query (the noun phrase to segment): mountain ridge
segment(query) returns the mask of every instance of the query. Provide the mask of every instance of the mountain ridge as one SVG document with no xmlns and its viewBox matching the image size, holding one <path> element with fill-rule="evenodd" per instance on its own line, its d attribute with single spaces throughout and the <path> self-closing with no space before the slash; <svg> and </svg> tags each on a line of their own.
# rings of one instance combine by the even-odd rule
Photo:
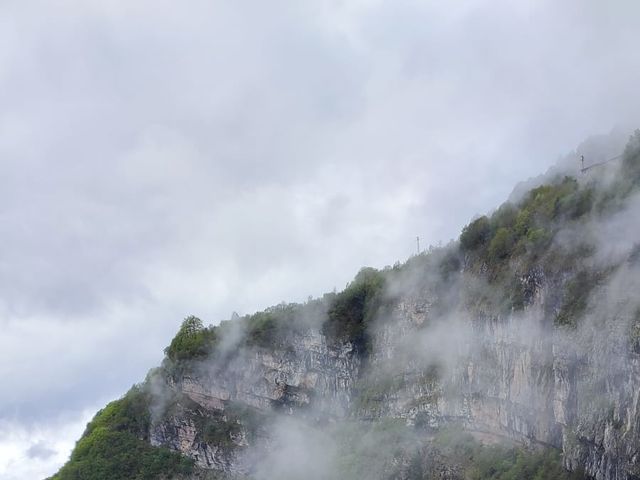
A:
<svg viewBox="0 0 640 480">
<path fill-rule="evenodd" d="M 490 215 L 481 216 L 464 227 L 459 240 L 381 270 L 364 267 L 344 290 L 299 304 L 283 304 L 208 328 L 197 317 L 187 317 L 165 352 L 165 361 L 124 397 L 101 410 L 87 428 L 66 465 L 51 479 L 182 478 L 377 478 L 381 479 L 546 478 L 640 479 L 638 390 L 640 385 L 640 300 L 636 298 L 640 251 L 636 229 L 640 175 L 640 131 L 631 137 L 620 163 L 602 168 L 597 175 L 568 176 L 554 171 L 528 192 L 513 196 Z"/>
</svg>

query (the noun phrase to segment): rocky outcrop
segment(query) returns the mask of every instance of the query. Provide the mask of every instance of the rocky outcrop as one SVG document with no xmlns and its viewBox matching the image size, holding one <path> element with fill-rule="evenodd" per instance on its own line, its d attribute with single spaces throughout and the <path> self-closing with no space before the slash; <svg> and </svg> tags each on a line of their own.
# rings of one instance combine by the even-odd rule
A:
<svg viewBox="0 0 640 480">
<path fill-rule="evenodd" d="M 509 438 L 526 444 L 551 446 L 562 450 L 567 469 L 583 468 L 597 480 L 637 478 L 640 449 L 640 357 L 631 351 L 617 331 L 560 330 L 544 314 L 554 307 L 547 304 L 549 285 L 537 277 L 521 279 L 530 287 L 530 302 L 523 312 L 495 316 L 469 310 L 452 324 L 440 324 L 430 317 L 430 306 L 437 301 L 429 291 L 399 297 L 386 317 L 378 318 L 367 355 L 358 354 L 350 343 L 329 342 L 318 329 L 288 336 L 282 348 L 243 348 L 233 354 L 200 362 L 184 374 L 168 379 L 169 387 L 192 401 L 192 408 L 181 407 L 152 427 L 151 443 L 167 446 L 193 458 L 199 466 L 231 473 L 250 474 L 257 450 L 269 448 L 268 427 L 249 440 L 246 425 L 232 435 L 228 445 L 207 444 L 199 430 L 199 418 L 215 411 L 222 412 L 236 402 L 262 412 L 277 411 L 319 422 L 334 422 L 346 417 L 373 420 L 385 417 L 402 418 L 409 424 L 419 424 L 429 430 L 454 422 L 480 434 Z M 621 325 L 629 319 L 618 318 Z"/>
<path fill-rule="evenodd" d="M 234 474 L 250 474 L 252 463 L 270 444 L 268 423 L 270 412 L 307 417 L 315 421 L 335 421 L 349 415 L 355 383 L 358 379 L 361 360 L 350 343 L 329 344 L 319 330 L 310 330 L 302 334 L 290 335 L 283 349 L 246 348 L 191 365 L 188 372 L 166 378 L 167 385 L 159 397 L 165 396 L 175 403 L 172 407 L 165 405 L 160 407 L 162 419 L 154 421 L 150 437 L 153 445 L 169 447 L 194 459 L 197 466 Z M 208 421 L 229 422 L 239 426 L 222 445 L 207 441 L 203 427 Z M 238 404 L 251 409 L 254 425 L 248 425 L 246 412 L 226 418 L 226 412 Z M 247 448 L 250 435 L 252 449 Z"/>
</svg>

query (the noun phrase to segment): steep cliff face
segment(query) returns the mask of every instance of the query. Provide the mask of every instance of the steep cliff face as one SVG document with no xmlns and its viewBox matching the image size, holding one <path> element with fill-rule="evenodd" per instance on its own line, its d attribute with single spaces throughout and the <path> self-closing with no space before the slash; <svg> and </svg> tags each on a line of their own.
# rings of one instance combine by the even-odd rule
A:
<svg viewBox="0 0 640 480">
<path fill-rule="evenodd" d="M 219 470 L 235 474 L 250 474 L 253 461 L 263 450 L 269 450 L 269 427 L 271 413 L 302 416 L 311 415 L 316 419 L 335 421 L 346 417 L 350 411 L 354 386 L 357 381 L 361 360 L 350 343 L 329 346 L 326 337 L 317 330 L 310 330 L 300 334 L 288 335 L 284 348 L 270 349 L 261 347 L 247 348 L 225 354 L 223 358 L 207 359 L 190 365 L 188 371 L 164 378 L 158 395 L 162 400 L 157 407 L 163 419 L 153 423 L 150 440 L 153 445 L 168 447 L 194 459 L 199 467 Z M 220 429 L 208 438 L 207 430 L 209 422 L 232 424 L 231 430 Z M 167 396 L 175 404 L 170 407 L 163 403 Z M 241 404 L 243 411 L 226 413 Z"/>
<path fill-rule="evenodd" d="M 491 437 L 505 437 L 524 443 L 555 447 L 563 451 L 565 464 L 569 469 L 582 468 L 597 479 L 633 478 L 638 459 L 638 358 L 626 345 L 612 346 L 628 337 L 595 329 L 588 343 L 592 348 L 580 348 L 587 334 L 557 329 L 543 314 L 546 309 L 559 307 L 547 305 L 548 289 L 556 287 L 540 281 L 532 292 L 530 305 L 521 313 L 493 317 L 468 315 L 446 339 L 441 325 L 431 325 L 429 304 L 436 300 L 427 293 L 398 298 L 388 317 L 380 319 L 371 340 L 371 352 L 364 360 L 349 343 L 331 347 L 319 330 L 291 337 L 283 350 L 249 349 L 223 364 L 205 362 L 168 384 L 198 406 L 192 409 L 182 408 L 152 428 L 151 443 L 166 446 L 194 459 L 200 467 L 250 475 L 253 467 L 250 444 L 269 449 L 268 444 L 248 441 L 245 429 L 231 436 L 231 444 L 223 447 L 206 443 L 200 434 L 197 417 L 211 411 L 225 411 L 225 406 L 239 401 L 265 413 L 275 409 L 290 415 L 311 416 L 314 420 L 337 421 L 346 418 L 376 419 L 397 418 L 433 429 L 459 422 L 468 430 Z M 269 436 L 268 428 L 260 432 L 263 440 Z M 615 358 L 606 353 L 620 347 Z M 438 346 L 429 341 L 433 330 Z"/>
<path fill-rule="evenodd" d="M 567 290 L 575 278 L 575 272 L 562 271 L 551 278 L 535 268 L 515 279 L 526 292 L 522 308 L 504 310 L 474 296 L 476 275 L 470 266 L 462 266 L 460 277 L 448 287 L 459 291 L 454 306 L 446 305 L 447 316 L 440 313 L 443 292 L 432 286 L 402 288 L 388 300 L 385 311 L 371 323 L 367 351 L 359 353 L 350 342 L 336 344 L 317 330 L 288 337 L 285 349 L 249 348 L 227 363 L 208 362 L 206 368 L 183 376 L 170 385 L 205 409 L 224 409 L 227 402 L 240 402 L 265 412 L 277 408 L 290 414 L 331 421 L 347 418 L 378 420 L 385 418 L 403 419 L 409 425 L 418 424 L 433 430 L 456 423 L 486 438 L 504 437 L 526 444 L 562 449 L 567 469 L 583 468 L 596 479 L 633 478 L 638 467 L 638 360 L 630 339 L 638 304 L 632 280 L 639 277 L 635 267 L 626 263 L 608 268 L 608 272 L 591 291 L 589 300 L 597 311 L 600 302 L 613 303 L 590 315 L 585 314 L 580 327 L 557 324 Z M 200 466 L 250 474 L 250 463 L 243 459 L 229 462 L 226 449 L 216 451 L 197 441 L 194 434 L 168 436 L 166 423 L 159 423 L 152 438 L 155 444 L 167 445 L 195 459 Z M 615 277 L 626 277 L 622 292 L 610 283 Z M 189 415 L 168 422 L 186 422 Z M 234 444 L 244 446 L 242 436 Z"/>
<path fill-rule="evenodd" d="M 532 449 L 551 449 L 561 452 L 563 465 L 570 471 L 581 471 L 598 480 L 640 479 L 640 265 L 639 232 L 640 134 L 629 145 L 623 162 L 598 178 L 557 178 L 465 227 L 459 241 L 412 258 L 406 263 L 379 271 L 364 268 L 346 290 L 303 305 L 284 305 L 205 329 L 197 319 L 187 319 L 169 348 L 163 365 L 145 381 L 150 417 L 144 440 L 192 459 L 197 467 L 194 479 L 208 474 L 239 478 L 296 478 L 296 456 L 319 471 L 308 478 L 336 478 L 328 463 L 353 471 L 354 458 L 363 458 L 377 468 L 374 478 L 468 478 L 461 467 L 443 453 L 437 433 L 456 425 L 488 444 L 506 439 Z M 340 478 L 364 478 L 361 473 Z M 393 454 L 381 461 L 387 450 Z"/>
</svg>

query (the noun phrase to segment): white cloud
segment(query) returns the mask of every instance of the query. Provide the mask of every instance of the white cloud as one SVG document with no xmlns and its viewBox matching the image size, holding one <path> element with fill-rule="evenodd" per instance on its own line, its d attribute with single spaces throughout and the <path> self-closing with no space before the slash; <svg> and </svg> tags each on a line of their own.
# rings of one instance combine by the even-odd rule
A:
<svg viewBox="0 0 640 480">
<path fill-rule="evenodd" d="M 83 431 L 93 412 L 86 410 L 71 417 L 53 420 L 49 423 L 35 427 L 0 419 L 0 477 L 6 480 L 41 479 L 56 471 L 59 466 L 66 461 L 73 446 Z"/>
</svg>

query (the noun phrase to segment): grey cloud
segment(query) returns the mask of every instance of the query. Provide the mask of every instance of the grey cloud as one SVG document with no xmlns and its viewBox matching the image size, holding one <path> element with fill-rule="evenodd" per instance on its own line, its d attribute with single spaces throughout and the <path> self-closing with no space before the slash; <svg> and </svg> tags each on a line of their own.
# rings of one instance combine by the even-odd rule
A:
<svg viewBox="0 0 640 480">
<path fill-rule="evenodd" d="M 55 450 L 51 449 L 41 442 L 39 442 L 29 447 L 26 453 L 27 457 L 33 459 L 37 459 L 46 460 L 56 454 Z"/>
<path fill-rule="evenodd" d="M 427 244 L 451 239 L 472 215 L 490 210 L 506 198 L 516 182 L 545 171 L 557 156 L 571 151 L 587 135 L 637 123 L 640 104 L 636 91 L 640 73 L 635 3 L 623 2 L 604 7 L 598 2 L 497 2 L 463 2 L 455 6 L 413 2 L 211 2 L 175 3 L 66 0 L 55 8 L 46 2 L 4 2 L 0 8 L 0 319 L 0 371 L 6 387 L 0 395 L 0 415 L 27 419 L 93 404 L 121 393 L 155 363 L 183 317 L 193 313 L 213 324 L 236 310 L 243 314 L 283 300 L 298 300 L 343 286 L 362 265 L 383 266 L 414 253 L 416 234 Z M 34 413 L 45 395 L 50 407 Z"/>
</svg>

